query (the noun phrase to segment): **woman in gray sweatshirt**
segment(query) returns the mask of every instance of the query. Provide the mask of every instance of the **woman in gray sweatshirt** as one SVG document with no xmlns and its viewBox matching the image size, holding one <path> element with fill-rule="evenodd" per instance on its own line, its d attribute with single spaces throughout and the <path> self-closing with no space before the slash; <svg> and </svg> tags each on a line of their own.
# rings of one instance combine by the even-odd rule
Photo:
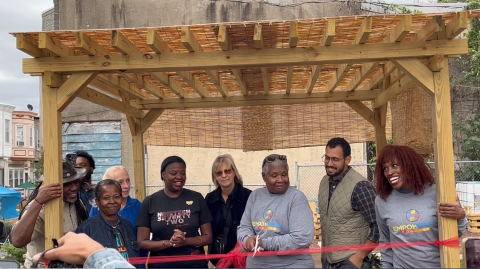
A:
<svg viewBox="0 0 480 269">
<path fill-rule="evenodd" d="M 433 242 L 439 239 L 436 188 L 432 174 L 421 156 L 412 149 L 406 146 L 387 146 L 382 150 L 376 164 L 375 172 L 377 195 L 375 202 L 377 222 L 380 233 L 379 243 L 400 243 Z M 421 246 L 414 246 L 390 249 L 381 249 L 382 268 L 440 268 L 440 250 L 433 244 Z M 438 207 L 438 213 L 443 217 L 458 219 L 458 234 L 460 238 L 467 228 L 467 222 L 464 211 L 459 202 L 452 204 L 441 203 Z"/>
<path fill-rule="evenodd" d="M 314 234 L 313 215 L 305 195 L 297 189 L 289 186 L 288 167 L 286 156 L 273 154 L 266 157 L 262 165 L 262 176 L 267 188 L 258 189 L 252 192 L 247 202 L 246 207 L 237 231 L 237 239 L 244 243 L 246 251 L 254 251 L 258 235 L 257 249 L 264 251 L 275 251 L 308 249 L 312 242 Z M 314 268 L 314 263 L 310 254 L 305 255 L 271 256 L 260 257 L 256 256 L 247 258 L 247 268 Z"/>
</svg>

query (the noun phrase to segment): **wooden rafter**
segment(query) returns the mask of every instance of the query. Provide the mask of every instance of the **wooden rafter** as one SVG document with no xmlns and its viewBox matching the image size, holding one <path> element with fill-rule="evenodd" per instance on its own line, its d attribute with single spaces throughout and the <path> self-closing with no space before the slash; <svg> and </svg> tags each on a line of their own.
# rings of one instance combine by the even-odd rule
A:
<svg viewBox="0 0 480 269">
<path fill-rule="evenodd" d="M 57 92 L 57 110 L 61 112 L 72 102 L 75 98 L 96 76 L 98 72 L 85 72 L 83 73 L 76 73 L 71 75 L 60 87 Z"/>
<path fill-rule="evenodd" d="M 387 103 L 396 96 L 404 92 L 416 84 L 408 77 L 406 76 L 399 81 L 393 84 L 386 90 L 381 93 L 375 100 L 374 104 L 374 108 L 379 108 Z"/>
<path fill-rule="evenodd" d="M 264 47 L 263 36 L 262 25 L 260 24 L 256 24 L 254 28 L 254 36 L 253 40 L 254 42 L 255 48 L 260 49 L 261 49 Z"/>
<path fill-rule="evenodd" d="M 467 12 L 459 12 L 456 18 L 448 23 L 445 28 L 445 32 L 447 40 L 448 39 L 452 39 L 459 35 L 462 32 L 468 27 L 468 16 Z"/>
<path fill-rule="evenodd" d="M 269 94 L 269 84 L 268 69 L 265 67 L 263 67 L 259 69 L 261 69 L 262 77 L 264 88 L 264 94 L 267 95 Z"/>
<path fill-rule="evenodd" d="M 372 31 L 372 18 L 370 17 L 365 17 L 363 21 L 362 25 L 358 31 L 353 44 L 365 44 L 367 41 L 369 36 Z"/>
<path fill-rule="evenodd" d="M 23 52 L 33 57 L 42 57 L 43 53 L 41 49 L 39 48 L 38 43 L 37 41 L 30 37 L 25 34 L 18 34 L 16 37 L 16 47 Z"/>
<path fill-rule="evenodd" d="M 414 81 L 420 86 L 428 92 L 432 94 L 434 93 L 434 86 L 432 74 L 431 70 L 429 69 L 417 59 L 390 59 L 394 64 L 405 73 Z"/>
<path fill-rule="evenodd" d="M 286 89 L 286 93 L 287 95 L 290 94 L 292 86 L 293 78 L 293 66 L 288 66 L 287 69 L 287 74 Z"/>
<path fill-rule="evenodd" d="M 143 113 L 139 110 L 133 107 L 118 100 L 96 91 L 88 88 L 84 88 L 79 94 L 78 97 L 99 105 L 103 106 L 124 114 L 132 116 L 136 118 L 141 118 Z"/>
<path fill-rule="evenodd" d="M 148 99 L 150 98 L 146 93 L 142 91 L 136 86 L 129 83 L 128 81 L 121 77 L 116 75 L 110 74 L 103 74 L 97 76 L 97 79 L 113 87 L 115 87 L 122 91 L 134 96 L 136 97 L 134 98 L 143 98 Z"/>
<path fill-rule="evenodd" d="M 149 75 L 154 79 L 158 81 L 166 87 L 172 92 L 181 98 L 184 98 L 186 94 L 185 91 L 182 86 L 177 83 L 174 79 L 163 72 L 150 72 Z"/>
<path fill-rule="evenodd" d="M 298 39 L 298 22 L 296 21 L 291 21 L 290 23 L 289 40 L 289 46 L 292 48 L 297 47 Z"/>
</svg>

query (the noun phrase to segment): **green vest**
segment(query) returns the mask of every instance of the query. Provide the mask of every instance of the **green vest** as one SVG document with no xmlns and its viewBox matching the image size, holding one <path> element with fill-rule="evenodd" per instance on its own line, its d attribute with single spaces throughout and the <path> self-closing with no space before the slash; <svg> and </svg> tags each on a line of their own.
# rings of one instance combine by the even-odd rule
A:
<svg viewBox="0 0 480 269">
<path fill-rule="evenodd" d="M 341 181 L 336 187 L 329 202 L 329 176 L 324 176 L 320 183 L 318 197 L 318 204 L 320 216 L 322 241 L 322 246 L 332 246 L 351 245 L 364 244 L 370 231 L 368 223 L 360 212 L 352 210 L 351 202 L 352 194 L 355 187 L 360 181 L 368 181 L 352 168 L 351 168 Z M 336 263 L 347 259 L 357 251 L 344 252 L 322 253 L 322 260 L 326 260 L 329 263 Z"/>
</svg>

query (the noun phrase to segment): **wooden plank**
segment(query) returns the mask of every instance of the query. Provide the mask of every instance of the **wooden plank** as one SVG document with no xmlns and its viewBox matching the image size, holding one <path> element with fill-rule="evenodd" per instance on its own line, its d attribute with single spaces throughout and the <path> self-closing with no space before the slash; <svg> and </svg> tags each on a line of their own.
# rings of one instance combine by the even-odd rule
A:
<svg viewBox="0 0 480 269">
<path fill-rule="evenodd" d="M 43 120 L 43 145 L 46 150 L 44 152 L 44 185 L 59 183 L 62 187 L 62 144 L 61 114 L 57 109 L 57 89 L 53 89 L 42 83 L 42 88 L 41 93 L 42 97 L 41 108 Z M 63 212 L 63 198 L 61 197 L 48 202 L 44 207 L 45 213 L 45 249 L 49 249 L 53 248 L 52 238 L 58 239 L 64 235 L 63 226 L 63 216 L 58 212 Z"/>
<path fill-rule="evenodd" d="M 163 90 L 151 81 L 146 77 L 143 77 L 143 81 L 145 86 L 144 90 L 145 89 L 156 97 L 162 99 L 164 98 L 164 94 Z"/>
<path fill-rule="evenodd" d="M 329 82 L 325 88 L 325 91 L 333 92 L 343 79 L 348 73 L 352 66 L 352 64 L 340 64 L 337 69 L 336 73 L 332 79 Z"/>
<path fill-rule="evenodd" d="M 288 95 L 290 94 L 293 80 L 293 66 L 289 66 L 288 68 L 287 66 L 287 77 L 286 90 L 286 94 Z"/>
<path fill-rule="evenodd" d="M 262 67 L 264 68 L 261 68 L 263 82 L 264 88 L 264 94 L 267 95 L 269 94 L 269 86 L 268 69 L 266 67 Z"/>
<path fill-rule="evenodd" d="M 380 126 L 385 128 L 387 124 L 387 117 L 388 107 L 388 103 L 383 105 L 379 108 L 380 110 Z M 388 89 L 391 85 L 392 82 L 388 76 L 383 82 L 382 89 L 383 90 L 384 90 Z M 372 105 L 374 105 L 374 101 L 376 100 L 372 100 Z"/>
<path fill-rule="evenodd" d="M 16 37 L 16 45 L 17 49 L 33 57 L 42 57 L 43 55 L 42 51 L 38 46 L 38 42 L 25 34 L 17 34 Z"/>
<path fill-rule="evenodd" d="M 451 108 L 450 89 L 448 59 L 444 59 L 444 68 L 438 72 L 433 72 L 434 82 L 434 103 L 435 115 L 433 125 L 435 152 L 437 203 L 455 203 L 456 201 L 454 162 L 452 131 Z M 440 246 L 441 268 L 460 268 L 459 251 L 459 247 Z M 439 234 L 439 240 L 442 241 L 458 237 L 457 220 L 439 216 L 438 220 Z"/>
<path fill-rule="evenodd" d="M 440 71 L 444 66 L 444 58 L 445 58 L 443 54 L 437 54 L 429 59 L 428 66 L 428 67 L 431 71 L 436 72 Z"/>
<path fill-rule="evenodd" d="M 217 40 L 222 50 L 225 51 L 231 50 L 231 45 L 232 45 L 230 41 L 229 35 L 227 31 L 227 26 L 225 25 L 220 25 L 219 27 L 218 38 Z"/>
<path fill-rule="evenodd" d="M 386 138 L 386 130 L 385 126 L 382 126 L 381 121 L 381 108 L 375 108 L 374 111 L 374 124 L 375 134 L 376 152 L 376 156 L 380 156 L 380 153 L 383 149 L 388 144 Z"/>
<path fill-rule="evenodd" d="M 108 84 L 113 87 L 115 87 L 122 91 L 135 96 L 138 98 L 143 98 L 148 99 L 150 98 L 147 94 L 137 87 L 131 84 L 124 79 L 118 76 L 114 75 L 102 75 L 97 77 L 97 79 L 103 82 Z"/>
<path fill-rule="evenodd" d="M 254 35 L 253 39 L 255 48 L 260 49 L 262 49 L 264 45 L 263 44 L 263 38 L 262 25 L 260 24 L 256 24 L 254 30 Z"/>
<path fill-rule="evenodd" d="M 246 96 L 248 95 L 248 91 L 246 87 L 245 83 L 243 79 L 243 75 L 240 69 L 232 69 L 232 72 L 235 77 L 236 80 L 239 85 L 241 91 L 244 96 Z"/>
<path fill-rule="evenodd" d="M 379 63 L 377 62 L 373 62 L 369 63 L 366 63 L 361 67 L 359 71 L 356 72 L 354 76 L 347 85 L 346 88 L 347 91 L 353 91 L 357 89 L 360 85 L 371 73 L 377 67 Z"/>
<path fill-rule="evenodd" d="M 438 16 L 435 16 L 413 36 L 411 41 L 428 41 L 432 40 L 436 38 L 440 32 L 444 31 L 443 25 L 444 25 L 441 15 L 436 15 Z"/>
<path fill-rule="evenodd" d="M 99 80 L 95 79 L 94 80 L 90 82 L 89 86 L 91 86 L 95 88 L 94 90 L 97 89 L 104 92 L 109 94 L 116 98 L 120 98 L 120 94 L 118 89 Z"/>
<path fill-rule="evenodd" d="M 76 73 L 71 75 L 60 87 L 57 92 L 57 110 L 61 112 L 76 98 L 81 90 L 82 90 L 97 76 L 98 72 L 87 72 L 83 73 Z"/>
<path fill-rule="evenodd" d="M 430 41 L 351 45 L 335 46 L 326 46 L 312 47 L 307 50 L 303 48 L 284 48 L 264 49 L 259 53 L 253 53 L 249 50 L 218 51 L 190 53 L 171 53 L 162 55 L 161 59 L 157 57 L 147 58 L 142 55 L 134 55 L 130 56 L 118 55 L 111 56 L 109 60 L 99 56 L 81 57 L 63 57 L 59 58 L 49 57 L 23 59 L 23 73 L 38 73 L 47 70 L 55 72 L 66 72 L 99 71 L 103 73 L 114 72 L 121 70 L 126 70 L 130 72 L 162 72 L 166 71 L 171 72 L 191 70 L 207 70 L 241 68 L 252 68 L 276 66 L 295 66 L 329 64 L 370 62 L 375 61 L 386 61 L 393 55 L 398 59 L 402 58 L 429 57 L 439 54 L 450 55 L 468 53 L 468 41 L 464 39 L 456 39 L 452 40 L 434 40 Z"/>
<path fill-rule="evenodd" d="M 446 25 L 445 32 L 447 40 L 448 39 L 453 39 L 466 29 L 467 29 L 468 25 L 468 16 L 467 12 L 461 12 L 457 13 L 457 17 L 447 24 Z"/>
<path fill-rule="evenodd" d="M 64 82 L 67 79 L 60 74 L 53 72 L 49 71 L 45 71 L 42 80 L 43 78 L 43 84 L 46 86 L 56 88 L 60 87 Z"/>
<path fill-rule="evenodd" d="M 389 101 L 401 93 L 402 93 L 412 87 L 415 83 L 410 77 L 406 76 L 403 78 L 398 82 L 394 83 L 386 90 L 381 93 L 375 100 L 374 108 L 379 108 L 384 105 Z"/>
<path fill-rule="evenodd" d="M 135 118 L 129 115 L 126 115 L 127 122 L 132 136 L 138 135 L 140 130 L 137 130 L 136 126 L 136 122 L 137 123 Z M 129 96 L 126 93 L 122 92 L 120 93 L 121 97 L 121 102 L 124 104 L 129 104 L 130 102 Z"/>
<path fill-rule="evenodd" d="M 127 37 L 117 30 L 112 30 L 112 38 L 110 44 L 114 49 L 121 53 L 125 55 L 128 55 L 143 54 L 140 49 L 127 38 Z"/>
<path fill-rule="evenodd" d="M 124 114 L 132 116 L 136 118 L 140 118 L 144 115 L 141 111 L 127 104 L 125 104 L 120 101 L 99 92 L 88 88 L 83 89 L 78 95 L 78 97 L 91 102 L 111 109 Z"/>
<path fill-rule="evenodd" d="M 152 72 L 148 74 L 154 79 L 158 81 L 164 86 L 172 92 L 181 98 L 185 98 L 185 92 L 182 86 L 181 86 L 173 79 L 163 72 Z"/>
<path fill-rule="evenodd" d="M 372 31 L 372 18 L 370 17 L 365 17 L 363 22 L 355 38 L 354 43 L 355 44 L 365 44 L 368 39 L 369 36 Z"/>
<path fill-rule="evenodd" d="M 392 31 L 387 37 L 384 41 L 385 43 L 398 42 L 402 41 L 407 34 L 411 31 L 412 19 L 412 15 L 403 15 L 403 16 L 402 20 L 398 23 Z"/>
<path fill-rule="evenodd" d="M 330 46 L 332 43 L 335 36 L 335 30 L 336 32 L 335 26 L 336 20 L 334 19 L 327 19 L 325 29 L 324 28 L 324 33 L 322 39 L 321 46 Z"/>
<path fill-rule="evenodd" d="M 130 102 L 132 106 L 141 109 L 163 108 L 168 109 L 199 108 L 222 107 L 238 107 L 262 105 L 280 105 L 303 104 L 317 103 L 338 102 L 353 100 L 365 101 L 375 99 L 381 92 L 381 90 L 369 90 L 367 91 L 356 91 L 352 92 L 340 91 L 331 93 L 327 92 L 314 93 L 310 94 L 304 93 L 293 93 L 289 95 L 282 94 L 258 95 L 219 97 L 172 99 L 165 99 L 133 100 Z"/>
<path fill-rule="evenodd" d="M 290 23 L 289 40 L 289 46 L 292 48 L 296 47 L 298 42 L 298 22 L 296 21 L 291 21 Z"/>
<path fill-rule="evenodd" d="M 170 48 L 158 34 L 154 28 L 148 28 L 147 33 L 147 45 L 158 54 L 173 52 Z"/>
<path fill-rule="evenodd" d="M 165 110 L 166 109 L 152 109 L 141 119 L 140 126 L 141 124 L 140 133 L 142 134 L 150 127 Z"/>
<path fill-rule="evenodd" d="M 312 68 L 311 76 L 310 77 L 307 86 L 307 93 L 311 93 L 312 92 L 322 68 L 322 65 L 314 65 Z"/>
<path fill-rule="evenodd" d="M 105 48 L 92 39 L 84 32 L 80 31 L 75 33 L 76 37 L 75 43 L 74 44 L 75 48 L 91 56 L 105 56 L 110 55 L 110 52 Z"/>
<path fill-rule="evenodd" d="M 374 125 L 374 114 L 372 110 L 365 105 L 360 101 L 356 100 L 352 100 L 348 101 L 345 101 L 346 104 L 360 115 L 366 120 L 373 125 Z"/>
<path fill-rule="evenodd" d="M 182 26 L 181 31 L 181 41 L 184 46 L 189 52 L 202 51 L 203 51 L 203 49 L 199 42 L 196 39 L 193 34 L 190 30 L 188 26 Z"/>
<path fill-rule="evenodd" d="M 195 76 L 190 72 L 178 72 L 177 74 L 202 98 L 210 96 L 209 95 L 209 93 L 204 87 L 201 83 L 196 76 Z"/>
<path fill-rule="evenodd" d="M 420 86 L 432 95 L 434 92 L 434 85 L 433 81 L 432 72 L 422 63 L 417 59 L 393 59 L 392 57 L 391 61 L 401 70 Z"/>
<path fill-rule="evenodd" d="M 60 41 L 51 37 L 46 33 L 45 32 L 41 32 L 38 37 L 39 39 L 38 41 L 39 47 L 42 51 L 44 55 L 49 56 L 63 56 L 61 57 L 75 56 L 75 55 L 74 51 Z"/>
<path fill-rule="evenodd" d="M 146 188 L 145 183 L 145 155 L 144 150 L 143 135 L 140 131 L 140 125 L 138 119 L 136 122 L 137 134 L 132 136 L 132 140 L 134 167 L 135 196 L 139 201 L 143 201 L 145 198 L 145 192 Z"/>
</svg>

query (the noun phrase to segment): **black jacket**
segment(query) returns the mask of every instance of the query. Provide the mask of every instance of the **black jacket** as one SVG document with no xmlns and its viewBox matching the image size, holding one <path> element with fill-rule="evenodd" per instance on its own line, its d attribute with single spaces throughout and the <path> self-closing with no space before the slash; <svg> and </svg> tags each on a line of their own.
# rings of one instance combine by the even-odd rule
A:
<svg viewBox="0 0 480 269">
<path fill-rule="evenodd" d="M 232 221 L 227 238 L 227 242 L 225 247 L 226 253 L 232 250 L 235 246 L 237 242 L 237 228 L 239 225 L 246 206 L 247 201 L 252 191 L 235 182 L 235 188 L 229 196 L 231 200 L 231 211 Z M 223 233 L 224 227 L 226 220 L 223 215 L 222 204 L 225 203 L 221 194 L 221 189 L 219 186 L 217 189 L 207 194 L 205 199 L 213 219 L 211 223 L 212 228 L 213 240 Z M 212 245 L 208 245 L 208 253 L 215 254 L 216 250 L 212 249 Z M 218 260 L 210 260 L 215 266 Z"/>
</svg>

